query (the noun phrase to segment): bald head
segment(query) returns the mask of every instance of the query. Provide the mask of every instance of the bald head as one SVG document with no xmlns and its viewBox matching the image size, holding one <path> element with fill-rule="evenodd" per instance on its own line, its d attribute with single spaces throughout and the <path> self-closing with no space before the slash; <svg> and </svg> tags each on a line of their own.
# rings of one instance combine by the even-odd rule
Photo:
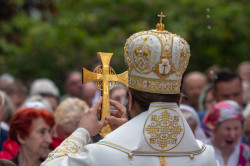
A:
<svg viewBox="0 0 250 166">
<path fill-rule="evenodd" d="M 80 98 L 82 93 L 81 94 L 82 86 L 82 76 L 80 72 L 76 71 L 73 71 L 69 73 L 66 78 L 65 85 L 65 92 L 71 96 L 73 97 L 77 97 Z"/>
<path fill-rule="evenodd" d="M 94 97 L 97 90 L 97 88 L 94 82 L 88 82 L 84 84 L 83 83 L 82 93 L 83 91 L 82 95 L 82 99 L 90 106 L 92 105 L 92 101 Z"/>
<path fill-rule="evenodd" d="M 198 110 L 198 105 L 199 97 L 201 93 L 205 87 L 207 83 L 207 79 L 205 75 L 203 73 L 196 71 L 188 73 L 184 78 L 183 85 L 183 92 L 187 97 L 187 101 L 186 99 L 185 104 L 191 105 L 193 107 L 197 110 Z"/>
</svg>

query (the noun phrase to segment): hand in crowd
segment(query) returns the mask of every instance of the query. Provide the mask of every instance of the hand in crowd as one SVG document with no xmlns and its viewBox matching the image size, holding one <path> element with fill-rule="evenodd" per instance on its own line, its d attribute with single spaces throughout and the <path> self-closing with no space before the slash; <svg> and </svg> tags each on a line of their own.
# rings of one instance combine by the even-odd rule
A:
<svg viewBox="0 0 250 166">
<path fill-rule="evenodd" d="M 116 110 L 111 110 L 111 115 L 113 116 L 109 116 L 105 119 L 111 124 L 112 130 L 114 130 L 122 125 L 128 121 L 127 116 L 126 109 L 127 108 L 123 106 L 123 105 L 116 101 L 112 100 L 110 100 L 110 105 L 116 108 Z"/>
<path fill-rule="evenodd" d="M 93 136 L 100 133 L 103 127 L 107 125 L 108 123 L 108 121 L 106 120 L 101 120 L 99 121 L 97 117 L 97 114 L 99 110 L 99 108 L 102 102 L 102 97 L 99 98 L 99 99 L 88 111 L 84 112 L 82 117 L 80 121 L 78 126 L 86 129 L 90 134 L 90 136 Z"/>
</svg>

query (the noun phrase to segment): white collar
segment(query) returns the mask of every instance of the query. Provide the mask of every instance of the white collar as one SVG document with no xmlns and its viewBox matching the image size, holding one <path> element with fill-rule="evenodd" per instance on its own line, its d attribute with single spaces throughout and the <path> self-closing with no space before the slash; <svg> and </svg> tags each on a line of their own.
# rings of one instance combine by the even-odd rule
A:
<svg viewBox="0 0 250 166">
<path fill-rule="evenodd" d="M 145 111 L 117 129 L 109 134 L 102 140 L 97 144 L 103 144 L 120 150 L 128 153 L 132 153 L 136 155 L 161 155 L 165 156 L 178 155 L 183 155 L 198 154 L 205 150 L 206 146 L 204 145 L 198 145 L 192 132 L 190 128 L 176 103 L 151 103 L 148 111 Z"/>
</svg>

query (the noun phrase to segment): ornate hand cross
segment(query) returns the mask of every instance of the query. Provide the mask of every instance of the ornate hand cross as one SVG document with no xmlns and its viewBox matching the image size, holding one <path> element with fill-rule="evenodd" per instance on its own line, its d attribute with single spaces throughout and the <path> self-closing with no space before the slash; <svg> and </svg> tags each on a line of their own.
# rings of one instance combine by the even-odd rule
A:
<svg viewBox="0 0 250 166">
<path fill-rule="evenodd" d="M 83 69 L 83 83 L 85 83 L 91 81 L 97 81 L 99 84 L 98 88 L 104 92 L 102 94 L 103 98 L 102 111 L 101 116 L 101 120 L 105 120 L 106 116 L 110 116 L 110 107 L 109 94 L 109 90 L 113 87 L 109 87 L 113 84 L 114 87 L 114 82 L 118 82 L 123 84 L 128 87 L 128 73 L 127 71 L 121 74 L 116 75 L 113 69 L 109 66 L 111 57 L 112 57 L 113 53 L 107 53 L 99 52 L 97 53 L 102 65 L 95 68 L 94 72 L 91 72 L 84 68 Z M 112 131 L 111 128 L 110 124 L 103 128 L 101 132 L 101 136 L 103 137 L 105 136 Z"/>
</svg>

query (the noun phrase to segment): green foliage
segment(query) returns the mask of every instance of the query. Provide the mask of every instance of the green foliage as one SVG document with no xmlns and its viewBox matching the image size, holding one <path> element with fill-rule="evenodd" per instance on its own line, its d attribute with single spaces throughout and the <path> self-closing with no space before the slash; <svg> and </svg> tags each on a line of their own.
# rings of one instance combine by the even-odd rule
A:
<svg viewBox="0 0 250 166">
<path fill-rule="evenodd" d="M 52 11 L 47 0 L 43 2 L 45 7 L 41 10 L 41 17 L 37 17 L 34 13 L 28 12 L 20 7 L 25 3 L 20 0 L 10 0 L 5 9 L 10 8 L 12 13 L 11 18 L 2 17 L 0 21 L 0 71 L 4 72 L 8 72 L 25 81 L 30 81 L 35 78 L 42 77 L 47 77 L 53 79 L 58 85 L 62 84 L 62 78 L 66 71 L 74 68 L 80 71 L 82 67 L 86 67 L 90 69 L 92 59 L 97 57 L 96 52 L 111 52 L 115 53 L 110 63 L 117 73 L 121 73 L 125 70 L 125 66 L 123 58 L 123 49 L 126 39 L 132 34 L 139 31 L 144 30 L 154 29 L 158 21 L 157 14 L 163 11 L 166 15 L 163 21 L 167 30 L 174 33 L 178 34 L 189 42 L 192 54 L 188 70 L 198 70 L 203 71 L 210 66 L 214 64 L 218 64 L 223 67 L 227 67 L 236 68 L 241 61 L 250 59 L 248 48 L 250 44 L 250 31 L 248 30 L 250 26 L 250 1 L 244 0 L 237 1 L 223 0 L 212 0 L 208 1 L 192 0 L 177 0 L 173 1 L 151 0 L 89 0 L 75 1 L 69 0 L 57 1 L 51 1 L 56 9 Z"/>
</svg>

